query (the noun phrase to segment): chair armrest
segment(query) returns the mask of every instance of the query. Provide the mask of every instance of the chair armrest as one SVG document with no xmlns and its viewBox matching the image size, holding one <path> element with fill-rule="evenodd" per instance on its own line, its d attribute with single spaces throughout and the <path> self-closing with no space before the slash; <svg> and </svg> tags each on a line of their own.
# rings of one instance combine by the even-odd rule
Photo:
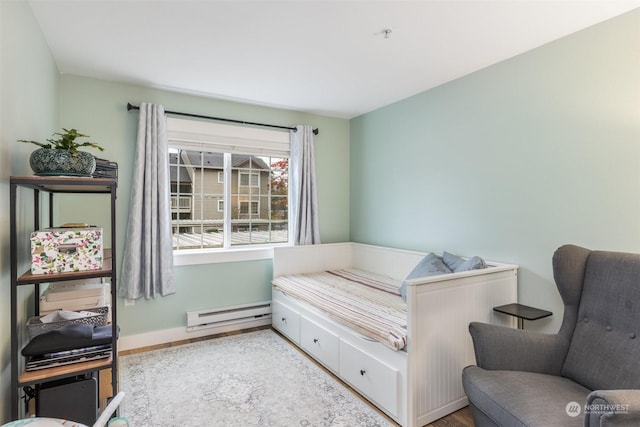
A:
<svg viewBox="0 0 640 427">
<path fill-rule="evenodd" d="M 516 370 L 555 375 L 559 375 L 568 349 L 568 342 L 560 336 L 555 334 L 545 334 L 495 325 L 473 322 L 468 327 L 473 340 L 476 362 L 479 367 L 490 370 Z"/>
<path fill-rule="evenodd" d="M 587 398 L 585 409 L 584 427 L 636 427 L 640 425 L 640 390 L 597 390 L 590 393 Z"/>
</svg>

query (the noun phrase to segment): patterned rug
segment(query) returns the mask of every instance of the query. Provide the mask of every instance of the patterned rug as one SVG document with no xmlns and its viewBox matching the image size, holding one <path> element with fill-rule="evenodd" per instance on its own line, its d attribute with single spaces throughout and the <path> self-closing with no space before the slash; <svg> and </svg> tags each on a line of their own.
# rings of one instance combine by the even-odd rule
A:
<svg viewBox="0 0 640 427">
<path fill-rule="evenodd" d="M 393 425 L 363 402 L 350 391 L 269 329 L 224 337 L 119 357 L 120 389 L 127 393 L 120 407 L 120 415 L 128 418 L 132 427 L 227 427 L 268 426 L 281 427 L 296 426 L 369 427 Z"/>
</svg>

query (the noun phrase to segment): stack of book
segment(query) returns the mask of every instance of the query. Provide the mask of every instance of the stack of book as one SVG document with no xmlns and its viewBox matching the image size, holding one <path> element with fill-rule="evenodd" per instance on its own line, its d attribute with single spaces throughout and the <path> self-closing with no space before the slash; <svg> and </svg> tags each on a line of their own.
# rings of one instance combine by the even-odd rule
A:
<svg viewBox="0 0 640 427">
<path fill-rule="evenodd" d="M 99 158 L 95 158 L 96 162 L 96 167 L 92 176 L 99 178 L 118 178 L 118 163 L 104 159 Z"/>
</svg>

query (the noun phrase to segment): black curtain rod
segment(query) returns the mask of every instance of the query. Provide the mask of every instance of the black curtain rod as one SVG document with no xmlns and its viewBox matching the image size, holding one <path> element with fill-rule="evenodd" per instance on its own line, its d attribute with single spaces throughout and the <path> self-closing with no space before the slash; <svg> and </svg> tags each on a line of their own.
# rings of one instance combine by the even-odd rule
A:
<svg viewBox="0 0 640 427">
<path fill-rule="evenodd" d="M 182 116 L 198 118 L 227 122 L 249 125 L 282 129 L 289 130 L 297 131 L 297 127 L 291 127 L 276 125 L 244 121 L 231 119 L 221 118 L 209 116 L 187 113 L 164 110 L 166 114 L 170 114 Z M 130 103 L 127 103 L 127 111 L 134 110 L 139 110 L 140 106 L 135 106 Z M 318 135 L 319 132 L 317 128 L 313 130 L 314 135 Z"/>
</svg>

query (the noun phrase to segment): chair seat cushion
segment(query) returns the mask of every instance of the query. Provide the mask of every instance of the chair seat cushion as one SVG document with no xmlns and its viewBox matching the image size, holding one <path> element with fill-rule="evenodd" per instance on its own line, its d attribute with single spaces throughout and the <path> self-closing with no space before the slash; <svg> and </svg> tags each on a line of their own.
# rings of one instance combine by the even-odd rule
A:
<svg viewBox="0 0 640 427">
<path fill-rule="evenodd" d="M 498 425 L 502 426 L 523 427 L 561 427 L 582 426 L 584 418 L 583 409 L 590 390 L 564 377 L 520 371 L 494 370 L 485 370 L 476 366 L 468 366 L 463 371 L 462 377 L 464 389 L 470 401 L 481 411 Z M 577 402 L 580 413 L 575 416 L 569 416 L 567 408 L 572 402 Z"/>
</svg>

